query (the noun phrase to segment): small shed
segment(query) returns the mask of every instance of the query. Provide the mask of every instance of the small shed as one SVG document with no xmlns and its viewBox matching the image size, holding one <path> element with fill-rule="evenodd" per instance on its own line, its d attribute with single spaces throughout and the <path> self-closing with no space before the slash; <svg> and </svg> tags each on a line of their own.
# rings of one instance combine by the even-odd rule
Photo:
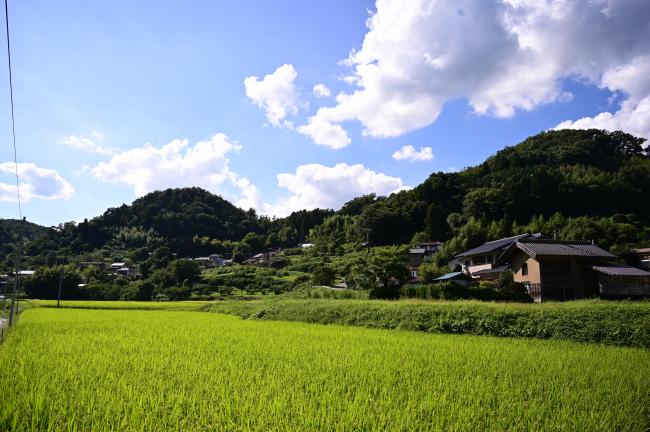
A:
<svg viewBox="0 0 650 432">
<path fill-rule="evenodd" d="M 600 296 L 604 298 L 637 297 L 650 297 L 650 272 L 630 266 L 617 264 L 594 265 L 591 268 L 598 273 L 598 284 Z"/>
<path fill-rule="evenodd" d="M 461 271 L 459 272 L 453 272 L 445 274 L 433 280 L 434 284 L 436 282 L 452 281 L 462 286 L 467 286 L 469 283 L 467 275 Z"/>
</svg>

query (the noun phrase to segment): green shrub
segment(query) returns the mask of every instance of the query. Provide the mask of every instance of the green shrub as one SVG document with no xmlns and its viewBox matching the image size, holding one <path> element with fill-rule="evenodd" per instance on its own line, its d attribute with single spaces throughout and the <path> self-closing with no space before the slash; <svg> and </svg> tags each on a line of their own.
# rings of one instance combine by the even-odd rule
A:
<svg viewBox="0 0 650 432">
<path fill-rule="evenodd" d="M 552 339 L 564 339 L 582 342 L 590 342 L 624 346 L 650 348 L 650 302 L 602 302 L 580 301 L 552 304 L 505 304 L 474 302 L 433 302 L 393 301 L 389 302 L 353 300 L 348 301 L 312 300 L 285 300 L 264 302 L 224 302 L 212 305 L 210 311 L 235 314 L 247 318 L 261 317 L 271 320 L 296 321 L 327 324 L 341 324 L 385 328 L 395 328 L 437 333 L 465 334 Z"/>
<path fill-rule="evenodd" d="M 324 264 L 319 266 L 314 269 L 311 276 L 311 280 L 313 285 L 329 286 L 333 283 L 335 277 L 335 273 L 331 266 Z"/>
</svg>

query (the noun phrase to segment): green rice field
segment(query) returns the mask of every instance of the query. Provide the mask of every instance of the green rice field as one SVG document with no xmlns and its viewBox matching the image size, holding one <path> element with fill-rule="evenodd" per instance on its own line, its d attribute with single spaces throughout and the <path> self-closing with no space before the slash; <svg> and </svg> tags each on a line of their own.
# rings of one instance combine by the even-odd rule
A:
<svg viewBox="0 0 650 432">
<path fill-rule="evenodd" d="M 88 309 L 109 309 L 132 310 L 163 310 L 194 311 L 201 310 L 214 303 L 210 301 L 167 301 L 163 302 L 141 301 L 107 301 L 85 300 L 77 300 L 71 301 L 65 300 L 60 302 L 59 308 Z M 57 306 L 56 300 L 26 300 L 27 307 L 42 307 L 53 308 Z"/>
<path fill-rule="evenodd" d="M 31 431 L 158 431 L 167 430 L 190 431 L 386 431 L 453 430 L 566 431 L 647 431 L 650 426 L 650 350 L 561 341 L 436 334 L 290 322 L 242 320 L 234 316 L 186 311 L 58 309 L 40 307 L 27 309 L 0 348 L 0 430 Z"/>
</svg>

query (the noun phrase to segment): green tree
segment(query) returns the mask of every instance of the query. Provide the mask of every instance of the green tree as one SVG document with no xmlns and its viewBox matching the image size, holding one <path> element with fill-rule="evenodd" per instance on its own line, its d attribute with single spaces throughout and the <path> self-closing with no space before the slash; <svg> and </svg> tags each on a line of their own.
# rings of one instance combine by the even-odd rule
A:
<svg viewBox="0 0 650 432">
<path fill-rule="evenodd" d="M 177 286 L 181 286 L 186 280 L 190 283 L 194 283 L 199 281 L 201 272 L 199 265 L 195 261 L 186 259 L 179 259 L 171 262 L 169 266 L 172 276 L 175 281 Z"/>
<path fill-rule="evenodd" d="M 448 272 L 449 269 L 445 266 L 440 266 L 433 262 L 425 262 L 420 265 L 418 271 L 419 278 L 422 282 L 426 283 L 430 283 L 436 278 Z"/>
<path fill-rule="evenodd" d="M 431 241 L 432 240 L 443 241 L 449 238 L 450 234 L 451 234 L 447 220 L 448 215 L 442 206 L 433 203 L 428 206 L 425 221 L 425 231 Z"/>
<path fill-rule="evenodd" d="M 331 266 L 324 264 L 325 265 L 320 265 L 314 268 L 312 272 L 311 279 L 313 285 L 325 286 L 329 286 L 333 283 L 335 276 L 334 270 Z"/>
<path fill-rule="evenodd" d="M 33 276 L 29 277 L 24 277 L 21 279 L 26 294 L 29 298 L 44 299 L 56 299 L 58 294 L 59 281 L 62 280 L 62 299 L 82 299 L 83 297 L 78 285 L 80 284 L 82 279 L 80 274 L 73 265 L 58 266 L 42 267 L 38 268 Z"/>
</svg>

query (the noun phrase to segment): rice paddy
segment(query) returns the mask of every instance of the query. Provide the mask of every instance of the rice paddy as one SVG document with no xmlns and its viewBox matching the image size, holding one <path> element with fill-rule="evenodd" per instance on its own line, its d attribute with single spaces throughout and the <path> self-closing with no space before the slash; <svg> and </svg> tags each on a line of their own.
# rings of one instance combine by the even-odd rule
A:
<svg viewBox="0 0 650 432">
<path fill-rule="evenodd" d="M 242 320 L 232 316 L 184 311 L 102 310 L 33 308 L 26 311 L 0 348 L 0 430 L 135 430 L 311 431 L 392 430 L 482 430 L 645 431 L 650 427 L 650 352 L 646 350 L 558 341 L 427 334 L 414 332 L 283 322 Z"/>
</svg>

